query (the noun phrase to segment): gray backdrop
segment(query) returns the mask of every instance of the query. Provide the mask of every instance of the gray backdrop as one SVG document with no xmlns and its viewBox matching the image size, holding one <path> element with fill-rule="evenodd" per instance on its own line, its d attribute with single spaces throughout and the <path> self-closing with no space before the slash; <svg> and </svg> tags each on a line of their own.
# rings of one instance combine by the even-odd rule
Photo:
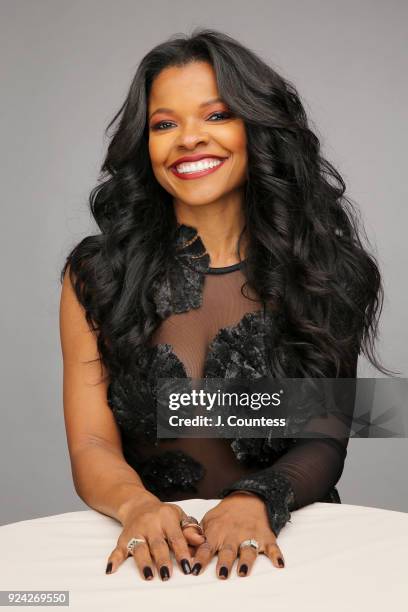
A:
<svg viewBox="0 0 408 612">
<path fill-rule="evenodd" d="M 386 296 L 382 318 L 379 352 L 386 365 L 407 375 L 406 327 L 407 291 L 403 259 L 407 263 L 406 230 L 407 225 L 406 138 L 407 75 L 406 44 L 407 3 L 403 0 L 373 1 L 363 0 L 261 1 L 192 1 L 70 0 L 1 0 L 0 38 L 2 42 L 1 169 L 2 214 L 1 259 L 2 419 L 0 524 L 86 508 L 73 489 L 63 418 L 62 393 L 62 360 L 59 339 L 59 272 L 69 249 L 94 229 L 85 200 L 95 184 L 106 143 L 102 132 L 121 104 L 141 56 L 175 32 L 190 32 L 194 26 L 214 27 L 242 40 L 296 84 L 326 155 L 337 167 L 346 181 L 349 195 L 359 203 L 369 236 L 375 246 L 384 277 Z M 408 511 L 408 500 L 405 471 L 397 468 L 408 461 L 407 439 L 359 440 L 350 440 L 348 456 L 338 490 L 344 503 Z M 376 375 L 363 358 L 359 365 L 360 376 Z"/>
</svg>

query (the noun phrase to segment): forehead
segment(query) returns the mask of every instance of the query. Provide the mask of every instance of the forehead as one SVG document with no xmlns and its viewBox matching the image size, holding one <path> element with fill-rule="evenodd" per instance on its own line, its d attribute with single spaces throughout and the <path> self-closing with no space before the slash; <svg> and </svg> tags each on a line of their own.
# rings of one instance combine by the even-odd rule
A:
<svg viewBox="0 0 408 612">
<path fill-rule="evenodd" d="M 199 104 L 206 99 L 218 96 L 218 89 L 214 70 L 210 64 L 203 62 L 192 62 L 185 66 L 179 67 L 174 66 L 163 69 L 157 77 L 153 81 L 148 102 L 149 111 L 153 111 L 157 106 L 167 106 L 173 108 L 184 106 Z"/>
</svg>

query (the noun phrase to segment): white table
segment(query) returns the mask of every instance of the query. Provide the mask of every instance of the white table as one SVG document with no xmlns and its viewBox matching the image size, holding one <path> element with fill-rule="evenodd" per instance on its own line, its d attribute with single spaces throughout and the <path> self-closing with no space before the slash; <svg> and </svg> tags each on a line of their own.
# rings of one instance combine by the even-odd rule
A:
<svg viewBox="0 0 408 612">
<path fill-rule="evenodd" d="M 228 580 L 220 580 L 215 575 L 216 557 L 200 576 L 184 575 L 175 564 L 173 576 L 163 583 L 157 575 L 152 581 L 142 581 L 132 558 L 127 559 L 115 574 L 105 575 L 107 557 L 113 549 L 121 530 L 120 524 L 113 519 L 92 510 L 68 513 L 19 522 L 0 527 L 0 585 L 2 590 L 68 590 L 70 594 L 70 608 L 61 606 L 59 610 L 125 612 L 188 611 L 201 612 L 266 610 L 273 612 L 290 611 L 361 612 L 408 611 L 408 513 L 344 504 L 315 503 L 292 513 L 292 520 L 281 531 L 278 541 L 286 561 L 285 569 L 277 569 L 265 555 L 259 555 L 250 576 L 243 578 L 236 575 L 236 563 Z M 178 502 L 187 513 L 199 518 L 218 501 L 197 499 Z M 34 608 L 27 606 L 17 606 L 25 610 Z"/>
</svg>

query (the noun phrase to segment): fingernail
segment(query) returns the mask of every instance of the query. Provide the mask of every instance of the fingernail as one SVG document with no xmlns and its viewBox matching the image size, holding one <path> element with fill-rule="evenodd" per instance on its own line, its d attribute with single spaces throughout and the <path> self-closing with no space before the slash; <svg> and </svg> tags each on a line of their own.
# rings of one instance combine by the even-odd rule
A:
<svg viewBox="0 0 408 612">
<path fill-rule="evenodd" d="M 162 566 L 160 569 L 160 573 L 162 580 L 168 580 L 170 576 L 168 567 L 166 566 Z"/>
<path fill-rule="evenodd" d="M 109 562 L 107 565 L 106 570 L 106 574 L 110 574 L 112 571 L 112 562 Z"/>
<path fill-rule="evenodd" d="M 150 579 L 153 578 L 153 574 L 152 570 L 149 566 L 147 566 L 143 568 L 143 573 L 146 579 Z"/>
<path fill-rule="evenodd" d="M 192 574 L 194 575 L 198 575 L 201 569 L 202 565 L 199 563 L 195 563 L 192 569 Z"/>
<path fill-rule="evenodd" d="M 284 567 L 284 563 L 283 559 L 279 557 L 278 559 L 278 563 L 280 567 Z"/>
<path fill-rule="evenodd" d="M 219 571 L 219 576 L 221 577 L 225 577 L 225 579 L 228 575 L 228 568 L 226 566 L 222 566 Z"/>
<path fill-rule="evenodd" d="M 239 571 L 240 574 L 246 575 L 248 571 L 248 566 L 245 564 L 244 564 L 240 566 Z"/>
<path fill-rule="evenodd" d="M 191 572 L 191 567 L 187 559 L 183 559 L 182 561 L 181 559 L 181 565 L 184 573 L 186 574 L 190 574 Z"/>
</svg>

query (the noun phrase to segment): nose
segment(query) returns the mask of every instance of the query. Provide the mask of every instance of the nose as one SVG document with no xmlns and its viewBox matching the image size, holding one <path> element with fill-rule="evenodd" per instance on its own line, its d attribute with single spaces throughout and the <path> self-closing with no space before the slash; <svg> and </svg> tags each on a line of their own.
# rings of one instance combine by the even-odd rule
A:
<svg viewBox="0 0 408 612">
<path fill-rule="evenodd" d="M 190 123 L 189 125 L 185 124 L 184 128 L 179 132 L 179 137 L 177 143 L 179 145 L 189 149 L 194 149 L 198 144 L 203 143 L 208 143 L 209 137 L 208 133 L 204 130 L 201 129 L 199 124 L 195 123 Z"/>
</svg>

